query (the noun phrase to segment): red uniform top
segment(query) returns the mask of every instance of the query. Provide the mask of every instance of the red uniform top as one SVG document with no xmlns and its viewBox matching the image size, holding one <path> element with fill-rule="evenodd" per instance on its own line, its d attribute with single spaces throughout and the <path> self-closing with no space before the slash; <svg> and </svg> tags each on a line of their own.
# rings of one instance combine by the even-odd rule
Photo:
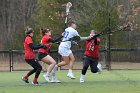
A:
<svg viewBox="0 0 140 93">
<path fill-rule="evenodd" d="M 95 42 L 95 39 L 87 41 L 86 42 L 86 49 L 84 55 L 90 57 L 95 58 L 99 58 L 99 48 L 100 38 L 98 36 L 97 39 L 96 39 L 98 43 L 98 44 L 93 43 Z"/>
<path fill-rule="evenodd" d="M 51 38 L 49 35 L 46 35 L 42 37 L 41 43 L 45 45 L 46 45 L 47 48 L 43 49 L 45 48 L 41 48 L 37 51 L 43 53 L 48 54 L 51 46 L 51 42 L 47 41 Z"/>
<path fill-rule="evenodd" d="M 27 59 L 34 59 L 35 58 L 35 54 L 34 50 L 30 48 L 29 44 L 33 43 L 32 38 L 29 36 L 27 36 L 24 41 L 24 47 L 25 53 L 24 58 Z"/>
</svg>

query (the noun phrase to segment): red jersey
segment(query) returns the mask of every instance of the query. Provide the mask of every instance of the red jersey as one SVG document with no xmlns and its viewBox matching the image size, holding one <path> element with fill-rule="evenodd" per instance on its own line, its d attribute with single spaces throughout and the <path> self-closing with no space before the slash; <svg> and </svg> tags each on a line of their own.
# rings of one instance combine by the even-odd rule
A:
<svg viewBox="0 0 140 93">
<path fill-rule="evenodd" d="M 32 38 L 29 36 L 27 36 L 24 41 L 24 47 L 25 53 L 24 58 L 27 59 L 34 59 L 35 58 L 35 54 L 34 50 L 30 48 L 29 44 L 33 43 Z"/>
<path fill-rule="evenodd" d="M 86 49 L 84 55 L 90 57 L 95 58 L 99 58 L 99 44 L 96 44 L 95 46 L 95 39 L 88 41 L 86 41 Z M 98 36 L 97 39 L 96 39 L 98 43 L 100 42 L 100 38 Z"/>
<path fill-rule="evenodd" d="M 46 45 L 47 48 L 43 49 L 45 48 L 41 48 L 37 51 L 43 53 L 48 54 L 52 43 L 48 41 L 51 37 L 47 35 L 46 35 L 42 37 L 41 43 L 45 45 Z"/>
</svg>

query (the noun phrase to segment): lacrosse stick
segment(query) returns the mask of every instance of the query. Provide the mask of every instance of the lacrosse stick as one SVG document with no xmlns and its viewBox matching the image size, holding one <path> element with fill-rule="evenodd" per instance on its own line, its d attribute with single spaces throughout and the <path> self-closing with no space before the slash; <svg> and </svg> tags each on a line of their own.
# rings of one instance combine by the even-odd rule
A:
<svg viewBox="0 0 140 93">
<path fill-rule="evenodd" d="M 66 5 L 66 15 L 65 22 L 64 29 L 67 27 L 68 17 L 70 10 L 71 6 L 72 8 L 72 3 L 70 2 L 69 1 Z"/>
<path fill-rule="evenodd" d="M 118 27 L 116 30 L 110 31 L 109 29 L 111 28 L 108 28 L 108 27 L 103 30 L 103 31 L 96 35 L 94 36 L 99 36 L 103 35 L 110 34 L 117 32 L 131 31 L 133 31 L 133 27 L 132 24 L 126 24 L 128 25 Z"/>
</svg>

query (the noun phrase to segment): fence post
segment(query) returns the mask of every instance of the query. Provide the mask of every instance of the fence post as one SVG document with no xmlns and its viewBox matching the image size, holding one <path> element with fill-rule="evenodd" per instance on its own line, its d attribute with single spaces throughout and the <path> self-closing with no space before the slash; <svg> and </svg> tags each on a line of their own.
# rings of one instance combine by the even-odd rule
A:
<svg viewBox="0 0 140 93">
<path fill-rule="evenodd" d="M 111 36 L 112 35 L 108 34 L 107 47 L 107 62 L 106 66 L 108 71 L 111 70 Z M 108 26 L 109 24 L 109 29 L 108 29 L 110 33 L 111 29 L 111 16 L 109 11 L 108 15 L 109 17 L 108 22 L 109 22 Z"/>
<path fill-rule="evenodd" d="M 12 65 L 12 51 L 10 47 L 9 52 L 9 66 L 10 64 L 9 69 L 11 73 L 12 71 L 12 67 L 11 69 Z"/>
<path fill-rule="evenodd" d="M 110 35 L 108 35 L 107 50 L 107 62 L 106 66 L 108 71 L 111 70 L 111 54 L 110 41 Z"/>
<path fill-rule="evenodd" d="M 13 72 L 14 68 L 13 70 L 14 65 L 13 56 L 13 50 L 11 50 L 11 63 L 12 61 L 11 65 L 11 69 Z"/>
</svg>

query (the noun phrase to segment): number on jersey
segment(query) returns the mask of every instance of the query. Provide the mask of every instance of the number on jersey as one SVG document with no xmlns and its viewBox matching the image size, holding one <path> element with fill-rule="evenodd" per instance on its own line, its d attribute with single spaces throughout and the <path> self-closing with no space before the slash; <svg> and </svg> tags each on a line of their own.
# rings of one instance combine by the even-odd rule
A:
<svg viewBox="0 0 140 93">
<path fill-rule="evenodd" d="M 90 42 L 90 45 L 89 50 L 94 51 L 94 43 Z"/>
<path fill-rule="evenodd" d="M 69 33 L 70 32 L 65 31 L 64 36 L 64 38 L 68 38 L 67 37 Z"/>
</svg>

